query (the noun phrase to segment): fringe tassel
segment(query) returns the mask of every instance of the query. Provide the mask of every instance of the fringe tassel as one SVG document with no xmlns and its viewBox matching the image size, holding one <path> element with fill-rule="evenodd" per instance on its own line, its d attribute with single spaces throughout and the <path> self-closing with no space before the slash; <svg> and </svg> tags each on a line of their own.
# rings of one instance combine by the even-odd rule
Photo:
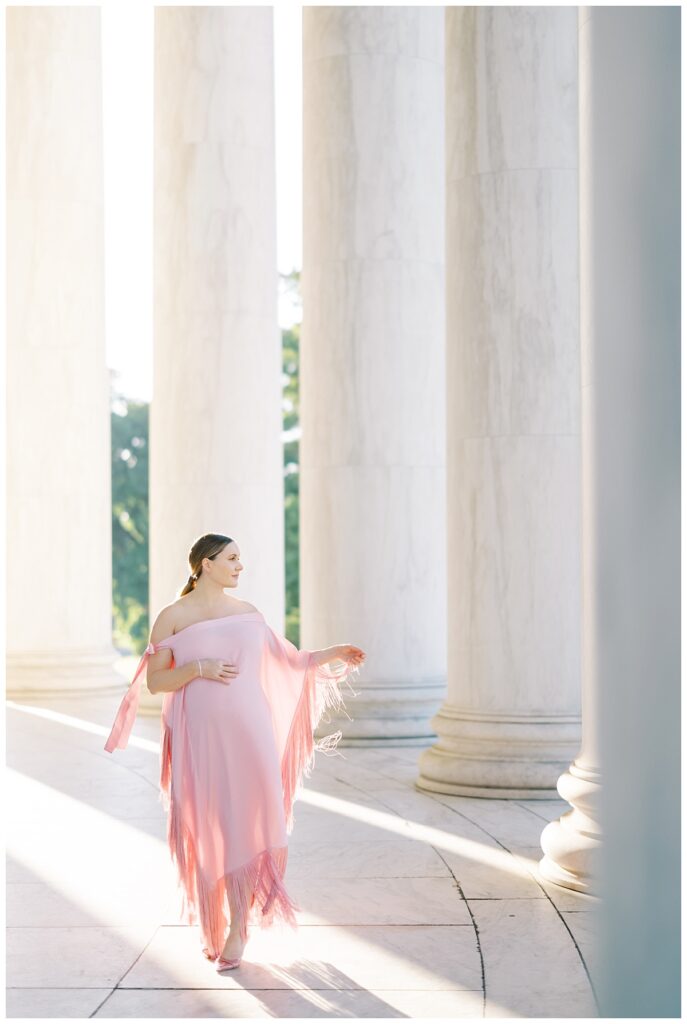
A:
<svg viewBox="0 0 687 1024">
<path fill-rule="evenodd" d="M 160 776 L 159 799 L 162 803 L 165 810 L 169 811 L 170 806 L 171 766 L 171 728 L 166 725 L 163 718 L 161 718 L 160 766 Z"/>
<path fill-rule="evenodd" d="M 339 686 L 340 682 L 345 682 L 354 697 L 358 695 L 349 684 L 348 678 L 360 672 L 358 666 L 350 666 L 344 661 L 342 669 L 329 672 L 311 659 L 306 672 L 306 678 L 293 720 L 282 760 L 282 780 L 287 834 L 293 830 L 293 805 L 302 785 L 303 776 L 310 777 L 314 763 L 316 750 L 329 754 L 343 756 L 336 748 L 342 735 L 341 729 L 315 742 L 314 733 L 327 708 L 344 713 L 351 722 Z M 332 719 L 327 716 L 324 720 L 328 722 Z"/>
<path fill-rule="evenodd" d="M 199 926 L 204 941 L 210 951 L 219 955 L 224 946 L 226 927 L 233 911 L 237 914 L 243 941 L 247 940 L 249 924 L 254 924 L 262 928 L 269 928 L 278 919 L 295 930 L 299 926 L 294 912 L 301 909 L 290 897 L 283 883 L 288 855 L 288 847 L 265 849 L 239 868 L 225 875 L 212 884 L 208 883 L 199 868 L 195 846 L 189 829 L 181 820 L 175 803 L 172 798 L 168 823 L 168 842 L 172 858 L 177 867 L 179 888 L 181 895 L 181 918 L 186 924 Z"/>
</svg>

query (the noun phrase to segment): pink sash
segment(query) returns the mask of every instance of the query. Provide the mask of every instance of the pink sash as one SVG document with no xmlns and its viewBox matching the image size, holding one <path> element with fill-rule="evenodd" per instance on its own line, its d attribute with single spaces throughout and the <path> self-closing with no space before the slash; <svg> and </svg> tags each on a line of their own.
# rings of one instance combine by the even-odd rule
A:
<svg viewBox="0 0 687 1024">
<path fill-rule="evenodd" d="M 151 641 L 142 656 L 131 684 L 121 702 L 111 731 L 104 748 L 107 752 L 112 752 L 117 748 L 122 749 L 126 748 L 136 717 L 139 705 L 141 684 L 143 679 L 143 670 L 150 654 L 156 653 L 156 646 Z"/>
</svg>

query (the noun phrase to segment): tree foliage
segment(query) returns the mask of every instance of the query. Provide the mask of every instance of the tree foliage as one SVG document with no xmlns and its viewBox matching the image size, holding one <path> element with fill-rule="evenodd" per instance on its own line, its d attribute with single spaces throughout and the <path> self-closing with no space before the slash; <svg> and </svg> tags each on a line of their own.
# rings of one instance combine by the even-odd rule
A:
<svg viewBox="0 0 687 1024">
<path fill-rule="evenodd" d="M 289 377 L 284 389 L 285 402 L 289 405 L 284 410 L 284 431 L 286 435 L 283 446 L 284 462 L 284 502 L 286 602 L 286 633 L 289 639 L 298 646 L 299 635 L 299 475 L 298 400 L 298 376 L 297 372 L 298 358 L 299 330 L 298 326 L 283 332 L 283 342 L 284 373 Z"/>
<path fill-rule="evenodd" d="M 283 422 L 284 442 L 283 449 L 284 483 L 285 569 L 286 585 L 285 604 L 286 608 L 285 631 L 288 639 L 298 647 L 300 643 L 299 582 L 299 447 L 300 427 L 299 404 L 299 360 L 300 322 L 290 328 L 282 330 L 283 408 Z M 282 290 L 290 294 L 295 305 L 300 308 L 300 272 L 294 271 L 288 275 L 281 275 Z"/>
<path fill-rule="evenodd" d="M 113 392 L 111 414 L 112 503 L 113 634 L 115 646 L 123 649 L 132 648 L 139 654 L 145 648 L 149 634 L 148 575 L 148 496 L 149 406 L 147 402 L 133 401 Z"/>
</svg>

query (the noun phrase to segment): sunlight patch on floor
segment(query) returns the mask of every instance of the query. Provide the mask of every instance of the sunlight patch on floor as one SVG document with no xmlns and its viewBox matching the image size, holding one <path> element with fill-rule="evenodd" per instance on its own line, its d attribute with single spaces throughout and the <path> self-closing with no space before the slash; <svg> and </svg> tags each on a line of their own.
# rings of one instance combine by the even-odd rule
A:
<svg viewBox="0 0 687 1024">
<path fill-rule="evenodd" d="M 95 723 L 50 709 L 41 707 L 36 707 L 17 703 L 8 700 L 5 705 L 10 709 L 41 718 L 88 733 L 101 736 L 106 740 L 111 730 L 111 726 L 102 726 Z M 159 755 L 160 751 L 160 742 L 134 737 L 132 734 L 128 741 L 128 746 L 151 753 Z"/>
<path fill-rule="evenodd" d="M 312 806 L 392 832 L 404 838 L 417 840 L 499 870 L 521 875 L 521 869 L 510 853 L 435 827 L 415 822 L 408 818 L 361 805 L 338 797 L 306 789 L 299 792 L 298 799 Z M 521 857 L 519 862 L 536 866 L 536 861 Z"/>
<path fill-rule="evenodd" d="M 159 875 L 162 857 L 168 858 L 164 842 L 80 800 L 7 767 L 6 774 L 9 821 L 15 826 L 8 830 L 6 853 L 65 899 L 93 917 L 97 923 L 109 924 L 126 897 L 127 879 L 151 871 Z M 137 900 L 137 886 L 130 886 L 132 902 Z M 36 833 L 49 838 L 48 842 L 36 842 Z"/>
</svg>

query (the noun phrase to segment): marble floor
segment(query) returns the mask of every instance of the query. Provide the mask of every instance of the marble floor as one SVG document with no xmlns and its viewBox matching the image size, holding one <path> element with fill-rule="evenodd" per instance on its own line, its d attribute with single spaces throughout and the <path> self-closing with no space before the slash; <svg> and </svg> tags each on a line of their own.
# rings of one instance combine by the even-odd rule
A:
<svg viewBox="0 0 687 1024">
<path fill-rule="evenodd" d="M 598 900 L 548 884 L 538 875 L 539 837 L 547 822 L 568 809 L 563 801 L 493 800 L 427 794 L 414 787 L 419 747 L 340 748 L 340 756 L 317 754 L 315 767 L 296 805 L 286 882 L 300 908 L 298 930 L 254 931 L 240 968 L 220 977 L 200 953 L 197 929 L 179 924 L 176 880 L 165 842 L 165 815 L 157 794 L 159 721 L 139 714 L 128 749 L 108 755 L 103 747 L 119 698 L 97 697 L 7 703 L 7 1014 L 8 1018 L 405 1017 L 597 1017 L 594 993 Z"/>
</svg>

